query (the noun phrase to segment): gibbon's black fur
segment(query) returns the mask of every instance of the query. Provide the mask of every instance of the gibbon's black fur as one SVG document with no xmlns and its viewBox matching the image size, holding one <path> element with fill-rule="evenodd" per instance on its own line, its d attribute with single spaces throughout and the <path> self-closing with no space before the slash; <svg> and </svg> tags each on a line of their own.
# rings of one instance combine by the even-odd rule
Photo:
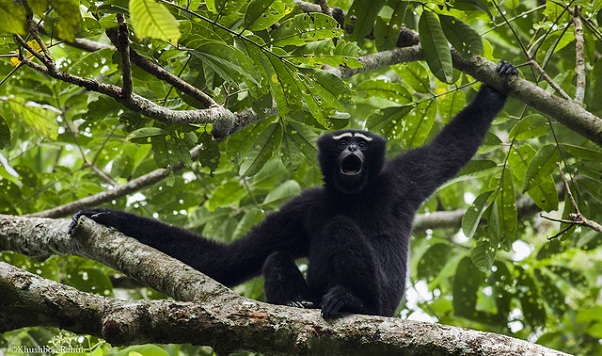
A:
<svg viewBox="0 0 602 356">
<path fill-rule="evenodd" d="M 343 312 L 392 316 L 399 304 L 404 292 L 407 270 L 409 241 L 414 215 L 424 201 L 441 185 L 456 174 L 471 158 L 481 143 L 493 119 L 504 106 L 506 95 L 484 84 L 475 99 L 464 109 L 428 144 L 385 161 L 386 140 L 369 132 L 349 129 L 327 134 L 318 139 L 319 160 L 324 182 L 323 186 L 306 190 L 266 218 L 246 235 L 229 245 L 210 240 L 188 231 L 154 220 L 119 211 L 104 209 L 83 210 L 75 214 L 70 229 L 74 228 L 82 215 L 118 230 L 184 262 L 228 286 L 234 286 L 264 272 L 267 302 L 302 307 L 320 307 L 325 318 L 331 318 Z M 514 66 L 502 61 L 496 70 L 503 76 L 518 74 Z M 307 280 L 301 273 L 293 261 L 308 256 Z"/>
</svg>

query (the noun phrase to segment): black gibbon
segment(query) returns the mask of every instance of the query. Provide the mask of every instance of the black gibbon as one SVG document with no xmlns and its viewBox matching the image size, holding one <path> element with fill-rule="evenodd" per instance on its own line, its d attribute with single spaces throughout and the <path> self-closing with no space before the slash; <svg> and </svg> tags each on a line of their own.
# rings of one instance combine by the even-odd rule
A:
<svg viewBox="0 0 602 356">
<path fill-rule="evenodd" d="M 409 242 L 414 215 L 424 201 L 441 185 L 456 174 L 472 157 L 481 143 L 493 119 L 503 107 L 507 96 L 487 85 L 482 85 L 475 99 L 454 118 L 429 144 L 406 152 L 390 160 L 385 160 L 386 140 L 366 131 L 348 129 L 327 134 L 318 139 L 319 160 L 324 182 L 323 186 L 305 190 L 297 197 L 282 206 L 280 210 L 269 215 L 246 235 L 228 245 L 210 240 L 189 231 L 154 220 L 119 211 L 104 209 L 83 210 L 75 214 L 71 228 L 75 227 L 80 216 L 86 216 L 101 224 L 112 227 L 184 262 L 227 286 L 234 286 L 264 272 L 266 300 L 271 303 L 303 307 L 321 308 L 323 317 L 330 318 L 345 313 L 355 313 L 392 316 L 397 308 L 404 293 L 407 271 Z M 502 76 L 517 75 L 516 67 L 502 61 L 496 71 Z M 295 265 L 295 259 L 308 257 L 307 279 Z"/>
</svg>

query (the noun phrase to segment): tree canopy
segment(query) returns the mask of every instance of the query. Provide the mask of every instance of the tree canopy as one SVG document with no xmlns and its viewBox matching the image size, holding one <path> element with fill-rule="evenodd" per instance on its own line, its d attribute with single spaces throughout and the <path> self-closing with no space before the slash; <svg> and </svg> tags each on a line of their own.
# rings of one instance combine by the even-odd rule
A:
<svg viewBox="0 0 602 356">
<path fill-rule="evenodd" d="M 315 141 L 322 132 L 347 127 L 367 129 L 387 138 L 390 157 L 425 143 L 472 99 L 481 81 L 508 93 L 511 99 L 496 120 L 478 153 L 464 169 L 425 203 L 414 224 L 408 296 L 399 309 L 398 316 L 508 335 L 569 353 L 602 355 L 602 226 L 602 31 L 602 1 L 473 1 L 324 0 L 311 3 L 294 0 L 68 0 L 0 1 L 0 214 L 37 218 L 66 218 L 80 208 L 101 205 L 163 220 L 227 243 L 240 237 L 272 211 L 308 187 L 321 184 Z M 0 239 L 0 269 L 7 270 L 6 263 L 91 294 L 135 300 L 163 299 L 166 295 L 126 279 L 105 264 L 76 256 L 77 250 L 54 251 L 40 258 L 15 244 L 5 228 Z M 10 329 L 0 324 L 0 348 L 68 343 L 97 347 L 95 353 L 114 352 L 98 338 L 72 335 L 50 327 Z M 520 77 L 505 85 L 497 80 L 494 69 L 500 59 L 518 66 Z M 245 297 L 262 300 L 263 291 L 260 277 L 234 289 Z M 142 347 L 133 350 L 193 352 L 192 346 Z M 0 276 L 0 297 L 16 283 Z M 1 310 L 0 321 L 13 320 L 8 310 Z M 196 353 L 211 351 L 194 347 Z"/>
</svg>

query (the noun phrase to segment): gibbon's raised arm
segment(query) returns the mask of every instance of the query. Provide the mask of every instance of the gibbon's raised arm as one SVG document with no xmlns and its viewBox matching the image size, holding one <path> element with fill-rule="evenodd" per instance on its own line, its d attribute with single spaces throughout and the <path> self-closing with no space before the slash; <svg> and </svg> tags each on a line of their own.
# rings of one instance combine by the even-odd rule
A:
<svg viewBox="0 0 602 356">
<path fill-rule="evenodd" d="M 501 110 L 506 102 L 507 95 L 483 83 L 481 87 L 473 101 L 455 116 L 429 144 L 409 151 L 391 160 L 385 169 L 388 173 L 401 178 L 406 189 L 402 194 L 407 197 L 412 197 L 417 207 L 449 179 L 453 178 L 464 165 L 469 162 L 481 144 L 489 128 L 492 121 Z M 500 62 L 497 68 L 498 73 L 505 76 L 518 74 L 515 67 L 505 62 Z"/>
</svg>

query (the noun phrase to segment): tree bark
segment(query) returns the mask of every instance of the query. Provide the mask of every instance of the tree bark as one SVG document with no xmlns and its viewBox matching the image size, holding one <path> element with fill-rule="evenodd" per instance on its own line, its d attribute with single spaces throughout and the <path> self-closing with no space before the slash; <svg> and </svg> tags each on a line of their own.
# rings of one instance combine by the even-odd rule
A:
<svg viewBox="0 0 602 356">
<path fill-rule="evenodd" d="M 137 301 L 125 301 L 89 294 L 40 277 L 0 261 L 0 332 L 36 325 L 60 327 L 74 332 L 99 336 L 114 345 L 153 343 L 187 343 L 212 346 L 220 355 L 239 350 L 248 350 L 272 354 L 335 355 L 416 354 L 453 355 L 565 355 L 525 341 L 496 334 L 437 324 L 374 316 L 350 315 L 333 320 L 322 320 L 319 311 L 272 305 L 244 298 L 180 262 L 117 232 L 95 224 L 90 219 L 82 218 L 72 237 L 66 233 L 70 221 L 0 215 L 0 250 L 10 250 L 41 258 L 56 254 L 73 254 L 95 259 L 179 300 Z"/>
</svg>

